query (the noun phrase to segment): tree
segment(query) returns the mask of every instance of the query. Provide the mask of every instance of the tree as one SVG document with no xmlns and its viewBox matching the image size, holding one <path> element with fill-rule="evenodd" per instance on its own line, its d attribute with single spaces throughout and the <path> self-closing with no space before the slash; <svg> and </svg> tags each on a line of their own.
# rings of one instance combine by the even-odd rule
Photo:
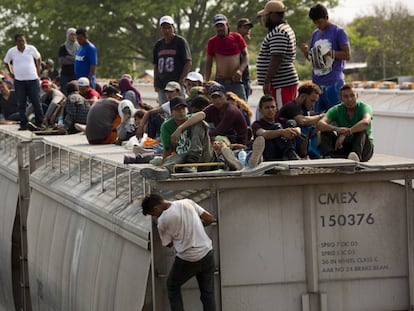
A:
<svg viewBox="0 0 414 311">
<path fill-rule="evenodd" d="M 367 79 L 372 80 L 377 80 L 404 75 L 411 75 L 414 71 L 414 56 L 412 52 L 414 48 L 414 34 L 411 29 L 414 29 L 414 21 L 413 17 L 409 15 L 407 7 L 397 3 L 393 8 L 385 5 L 374 7 L 374 15 L 355 19 L 350 27 L 351 39 L 352 46 L 355 51 L 359 61 L 367 61 Z"/>
<path fill-rule="evenodd" d="M 158 19 L 163 15 L 171 15 L 176 22 L 177 32 L 187 38 L 193 54 L 193 68 L 203 67 L 202 63 L 205 58 L 205 51 L 207 39 L 215 33 L 211 21 L 213 16 L 218 13 L 222 13 L 228 16 L 232 31 L 239 17 L 247 17 L 255 21 L 258 10 L 262 9 L 266 1 L 258 2 L 254 0 L 224 0 L 220 1 L 212 0 L 167 0 L 161 1 L 139 0 L 121 0 L 117 1 L 103 0 L 99 1 L 93 0 L 87 2 L 79 0 L 67 1 L 41 0 L 2 0 L 2 18 L 0 22 L 0 27 L 3 31 L 3 44 L 0 49 L 1 55 L 5 54 L 8 48 L 14 45 L 14 34 L 18 32 L 24 32 L 30 44 L 35 45 L 41 53 L 43 58 L 51 58 L 57 61 L 57 52 L 59 47 L 65 40 L 66 29 L 70 27 L 82 27 L 88 29 L 90 41 L 97 45 L 99 58 L 98 77 L 117 77 L 126 72 L 131 72 L 135 66 L 140 74 L 145 68 L 152 68 L 152 48 L 159 35 Z M 314 0 L 286 0 L 284 4 L 288 7 L 287 18 L 296 33 L 298 43 L 307 42 L 314 27 L 307 16 L 309 8 L 314 4 Z M 253 57 L 251 63 L 253 64 L 266 30 L 257 24 L 252 31 L 253 38 L 249 45 L 249 50 Z M 331 6 L 337 5 L 337 0 L 328 0 L 324 2 Z"/>
</svg>

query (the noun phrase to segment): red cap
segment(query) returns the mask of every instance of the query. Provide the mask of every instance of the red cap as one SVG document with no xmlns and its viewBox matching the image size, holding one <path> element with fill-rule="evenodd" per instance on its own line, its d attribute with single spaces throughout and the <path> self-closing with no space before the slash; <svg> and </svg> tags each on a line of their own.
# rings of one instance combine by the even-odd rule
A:
<svg viewBox="0 0 414 311">
<path fill-rule="evenodd" d="M 47 86 L 51 85 L 51 81 L 47 80 L 49 79 L 46 79 L 42 80 L 41 84 L 42 88 L 43 86 Z"/>
</svg>

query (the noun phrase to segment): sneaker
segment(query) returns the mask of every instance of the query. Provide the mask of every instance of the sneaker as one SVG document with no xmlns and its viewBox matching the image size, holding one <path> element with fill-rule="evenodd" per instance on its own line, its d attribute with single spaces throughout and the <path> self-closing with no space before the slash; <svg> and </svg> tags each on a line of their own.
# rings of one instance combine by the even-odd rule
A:
<svg viewBox="0 0 414 311">
<path fill-rule="evenodd" d="M 295 151 L 294 149 L 288 149 L 285 154 L 283 158 L 283 160 L 299 160 L 301 159 Z"/>
<path fill-rule="evenodd" d="M 348 156 L 348 159 L 352 160 L 356 162 L 359 162 L 360 160 L 358 155 L 354 152 L 350 152 Z"/>
<path fill-rule="evenodd" d="M 243 164 L 238 160 L 231 149 L 227 147 L 223 147 L 221 150 L 221 152 L 230 170 L 240 170 L 243 168 Z"/>
<path fill-rule="evenodd" d="M 27 125 L 28 124 L 21 124 L 19 128 L 18 129 L 19 131 L 28 130 Z"/>
<path fill-rule="evenodd" d="M 260 162 L 262 157 L 263 152 L 265 148 L 265 140 L 263 136 L 257 136 L 253 143 L 252 148 L 252 152 L 250 157 L 248 161 L 248 166 L 249 168 L 253 168 L 257 166 Z"/>
<path fill-rule="evenodd" d="M 169 178 L 170 177 L 170 173 L 168 169 L 166 168 L 160 168 L 156 167 L 152 168 L 153 167 L 148 167 L 147 168 L 143 168 L 140 172 L 143 177 L 154 180 L 164 180 Z"/>
</svg>

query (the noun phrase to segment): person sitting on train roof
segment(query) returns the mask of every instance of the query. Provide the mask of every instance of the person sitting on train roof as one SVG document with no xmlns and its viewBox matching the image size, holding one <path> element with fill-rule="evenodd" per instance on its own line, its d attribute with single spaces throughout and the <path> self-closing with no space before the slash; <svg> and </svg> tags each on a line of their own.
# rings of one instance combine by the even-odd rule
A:
<svg viewBox="0 0 414 311">
<path fill-rule="evenodd" d="M 288 103 L 281 108 L 278 114 L 278 121 L 286 128 L 286 120 L 295 120 L 297 124 L 301 129 L 301 135 L 296 138 L 296 151 L 301 158 L 320 158 L 321 156 L 320 152 L 318 149 L 318 133 L 316 130 L 316 125 L 321 118 L 325 115 L 324 113 L 318 114 L 314 114 L 313 109 L 321 93 L 321 89 L 315 84 L 311 82 L 305 82 L 298 88 L 298 95 L 296 99 Z"/>
<path fill-rule="evenodd" d="M 169 81 L 163 90 L 168 100 L 164 103 L 161 103 L 161 105 L 146 112 L 137 131 L 136 135 L 138 139 L 142 138 L 145 131 L 147 131 L 149 137 L 156 139 L 159 137 L 154 137 L 159 132 L 162 122 L 165 118 L 169 118 L 171 115 L 170 102 L 172 98 L 176 97 L 181 95 L 181 86 L 178 82 L 174 81 Z"/>
<path fill-rule="evenodd" d="M 78 79 L 78 81 L 79 93 L 84 97 L 91 106 L 98 100 L 102 97 L 101 96 L 97 90 L 93 89 L 90 85 L 89 79 L 85 77 L 82 77 Z"/>
<path fill-rule="evenodd" d="M 345 84 L 341 89 L 340 93 L 341 103 L 332 107 L 327 111 L 325 116 L 318 122 L 317 127 L 321 132 L 321 141 L 320 148 L 322 153 L 325 158 L 347 158 L 356 161 L 364 162 L 370 160 L 373 154 L 374 148 L 374 140 L 372 130 L 372 110 L 371 106 L 357 100 L 357 94 L 351 84 Z"/>
<path fill-rule="evenodd" d="M 67 99 L 65 105 L 63 105 L 64 114 L 62 112 L 62 116 L 64 115 L 64 119 L 63 123 L 66 130 L 68 134 L 72 134 L 80 132 L 74 127 L 76 123 L 82 124 L 86 124 L 87 120 L 87 116 L 90 109 L 90 105 L 89 104 L 84 97 L 79 94 L 79 89 L 78 85 L 77 80 L 71 80 L 66 85 L 66 89 Z"/>
<path fill-rule="evenodd" d="M 191 163 L 196 163 L 211 162 L 213 158 L 213 152 L 212 147 L 208 133 L 208 125 L 204 122 L 205 112 L 198 112 L 192 115 L 188 114 L 188 105 L 186 100 L 180 96 L 170 99 L 170 105 L 172 117 L 164 122 L 161 127 L 161 139 L 164 149 L 162 159 L 161 168 L 145 168 L 140 171 L 142 175 L 151 179 L 165 179 L 169 177 L 171 172 L 176 164 Z M 188 171 L 186 167 L 183 172 Z"/>
<path fill-rule="evenodd" d="M 300 128 L 296 127 L 296 123 L 293 119 L 286 122 L 286 126 L 284 129 L 281 124 L 276 122 L 275 117 L 277 109 L 276 103 L 274 99 L 271 95 L 263 95 L 259 102 L 258 108 L 262 118 L 255 121 L 252 125 L 252 130 L 255 137 L 262 136 L 265 140 L 265 147 L 263 153 L 263 160 L 266 161 L 291 160 L 296 160 L 300 159 L 295 150 L 296 147 L 295 138 L 301 134 Z"/>
<path fill-rule="evenodd" d="M 121 118 L 118 113 L 118 107 L 120 100 L 122 97 L 116 88 L 110 85 L 105 85 L 103 88 L 103 98 L 99 100 L 91 107 L 87 116 L 87 121 L 85 131 L 89 144 L 110 144 L 115 142 L 117 138 L 117 128 L 121 122 Z M 78 124 L 74 124 L 76 128 L 79 129 Z"/>
<path fill-rule="evenodd" d="M 208 88 L 209 95 L 212 104 L 204 109 L 206 116 L 205 120 L 209 124 L 210 128 L 209 132 L 211 137 L 222 135 L 228 137 L 231 143 L 237 143 L 247 145 L 248 143 L 248 129 L 246 121 L 242 113 L 238 107 L 230 103 L 227 99 L 225 87 L 219 84 L 214 84 Z"/>
<path fill-rule="evenodd" d="M 66 101 L 66 97 L 59 89 L 54 87 L 51 81 L 47 79 L 43 79 L 41 83 L 41 87 L 43 92 L 44 92 L 41 98 L 41 104 L 44 111 L 44 116 L 42 124 L 44 126 L 49 126 L 53 127 L 57 121 L 58 114 L 61 109 L 61 105 Z M 63 117 L 62 122 L 63 124 Z"/>
</svg>

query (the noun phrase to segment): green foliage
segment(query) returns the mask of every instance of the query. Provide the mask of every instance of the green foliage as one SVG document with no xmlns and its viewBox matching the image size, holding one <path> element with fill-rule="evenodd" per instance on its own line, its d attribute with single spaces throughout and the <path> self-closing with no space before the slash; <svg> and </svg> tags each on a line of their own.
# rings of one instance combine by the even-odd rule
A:
<svg viewBox="0 0 414 311">
<path fill-rule="evenodd" d="M 384 5 L 380 7 L 378 6 L 374 8 L 374 16 L 363 17 L 355 19 L 349 29 L 350 39 L 354 54 L 353 61 L 366 61 L 368 65 L 366 74 L 368 80 L 378 80 L 397 76 L 412 75 L 414 71 L 414 57 L 412 52 L 414 48 L 414 19 L 408 13 L 408 9 L 400 4 L 395 5 L 397 6 L 391 7 Z"/>
<path fill-rule="evenodd" d="M 88 29 L 90 41 L 97 45 L 99 56 L 98 77 L 117 77 L 126 72 L 132 73 L 136 76 L 143 73 L 144 69 L 152 68 L 152 48 L 159 35 L 158 19 L 163 15 L 172 15 L 176 23 L 177 33 L 187 38 L 193 54 L 193 68 L 204 68 L 206 42 L 215 32 L 211 22 L 213 16 L 218 13 L 223 13 L 228 17 L 231 28 L 234 32 L 237 20 L 242 17 L 249 17 L 256 24 L 252 30 L 252 39 L 249 44 L 250 62 L 253 66 L 262 41 L 267 31 L 257 21 L 257 11 L 263 8 L 266 1 L 248 0 L 224 0 L 220 1 L 206 0 L 167 0 L 163 1 L 137 0 L 120 0 L 115 2 L 110 0 L 72 1 L 36 0 L 2 0 L 2 19 L 0 19 L 0 37 L 3 43 L 0 48 L 0 53 L 4 56 L 8 48 L 14 45 L 14 33 L 25 32 L 29 43 L 38 47 L 43 59 L 52 58 L 57 65 L 57 50 L 65 39 L 66 29 L 70 27 L 83 27 Z M 373 16 L 360 17 L 353 21 L 347 29 L 350 39 L 352 51 L 352 62 L 368 62 L 366 74 L 368 79 L 378 79 L 398 75 L 408 75 L 414 73 L 414 20 L 408 13 L 408 9 L 401 5 L 376 7 Z M 315 4 L 315 0 L 284 0 L 288 8 L 286 19 L 295 31 L 298 45 L 309 41 L 311 34 L 315 27 L 308 17 L 309 7 Z M 301 79 L 310 79 L 310 64 L 304 60 L 303 56 L 298 52 L 297 68 Z M 330 9 L 338 4 L 337 0 L 322 1 Z"/>
</svg>

